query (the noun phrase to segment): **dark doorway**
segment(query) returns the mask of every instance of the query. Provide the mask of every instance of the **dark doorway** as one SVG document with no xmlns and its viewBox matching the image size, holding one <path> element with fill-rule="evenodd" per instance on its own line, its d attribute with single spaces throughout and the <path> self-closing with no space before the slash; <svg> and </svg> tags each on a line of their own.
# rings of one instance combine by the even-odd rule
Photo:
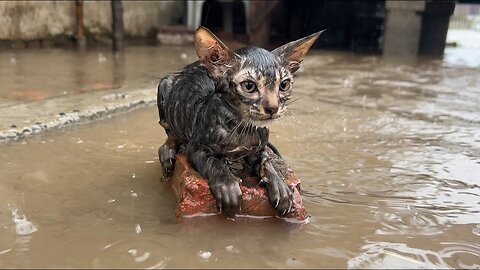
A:
<svg viewBox="0 0 480 270">
<path fill-rule="evenodd" d="M 232 20 L 233 30 L 232 34 L 246 34 L 246 20 L 245 7 L 243 1 L 239 0 L 233 1 L 233 3 L 224 3 L 214 0 L 208 0 L 204 2 L 202 10 L 202 17 L 201 24 L 209 29 L 214 32 L 225 32 L 224 19 L 225 13 L 224 12 L 224 6 L 229 6 L 232 10 L 233 18 L 225 18 L 226 20 Z"/>
</svg>

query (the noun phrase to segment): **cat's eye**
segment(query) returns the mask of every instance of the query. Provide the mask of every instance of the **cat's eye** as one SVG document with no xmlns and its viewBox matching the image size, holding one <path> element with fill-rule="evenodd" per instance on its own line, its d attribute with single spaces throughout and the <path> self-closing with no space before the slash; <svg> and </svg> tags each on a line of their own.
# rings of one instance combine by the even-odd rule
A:
<svg viewBox="0 0 480 270">
<path fill-rule="evenodd" d="M 280 84 L 280 90 L 283 91 L 288 91 L 290 89 L 291 85 L 291 80 L 289 79 L 285 79 L 287 80 L 283 80 Z"/>
<path fill-rule="evenodd" d="M 250 93 L 254 92 L 257 88 L 256 84 L 253 81 L 249 80 L 248 80 L 243 82 L 242 81 L 241 86 L 242 88 L 245 92 Z"/>
</svg>

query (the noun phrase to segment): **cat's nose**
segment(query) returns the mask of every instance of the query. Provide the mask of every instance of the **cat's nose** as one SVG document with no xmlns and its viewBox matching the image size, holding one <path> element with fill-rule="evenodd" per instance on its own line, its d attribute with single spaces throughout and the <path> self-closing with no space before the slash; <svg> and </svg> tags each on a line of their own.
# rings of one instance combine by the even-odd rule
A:
<svg viewBox="0 0 480 270">
<path fill-rule="evenodd" d="M 278 107 L 268 107 L 270 108 L 265 107 L 264 109 L 266 114 L 273 115 L 277 113 L 279 109 Z"/>
</svg>

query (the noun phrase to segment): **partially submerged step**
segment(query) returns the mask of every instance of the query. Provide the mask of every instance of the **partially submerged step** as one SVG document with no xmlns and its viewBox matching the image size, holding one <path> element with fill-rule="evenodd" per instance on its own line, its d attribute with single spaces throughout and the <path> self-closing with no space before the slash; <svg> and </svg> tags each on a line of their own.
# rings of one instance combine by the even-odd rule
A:
<svg viewBox="0 0 480 270">
<path fill-rule="evenodd" d="M 216 206 L 215 200 L 209 189 L 207 181 L 199 175 L 199 173 L 191 167 L 185 154 L 177 154 L 175 169 L 169 180 L 172 186 L 178 201 L 176 211 L 177 217 L 184 217 L 205 215 L 212 214 L 218 214 L 219 212 Z M 266 217 L 276 217 L 277 213 L 272 204 L 269 202 L 266 190 L 258 185 L 259 179 L 256 177 L 249 177 L 243 178 L 241 189 L 242 191 L 242 206 L 239 216 Z M 308 219 L 308 215 L 302 201 L 300 190 L 300 180 L 296 177 L 291 169 L 284 163 L 282 159 L 276 159 L 283 163 L 283 173 L 287 182 L 292 188 L 294 192 L 294 202 L 291 212 L 284 216 L 285 219 L 296 222 L 306 222 Z"/>
</svg>

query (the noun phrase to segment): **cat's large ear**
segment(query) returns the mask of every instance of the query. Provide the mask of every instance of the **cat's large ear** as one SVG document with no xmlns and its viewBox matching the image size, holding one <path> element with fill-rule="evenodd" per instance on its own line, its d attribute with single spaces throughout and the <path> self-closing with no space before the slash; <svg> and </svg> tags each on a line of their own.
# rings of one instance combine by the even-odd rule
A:
<svg viewBox="0 0 480 270">
<path fill-rule="evenodd" d="M 293 73 L 298 70 L 302 61 L 312 45 L 325 30 L 323 30 L 303 38 L 288 43 L 273 50 L 272 53 L 279 57 L 282 63 Z"/>
<path fill-rule="evenodd" d="M 209 71 L 213 76 L 218 75 L 224 73 L 225 70 L 230 67 L 235 59 L 235 53 L 231 50 L 207 28 L 201 26 L 195 31 L 194 38 L 195 48 L 198 56 L 201 62 L 206 66 Z"/>
</svg>

